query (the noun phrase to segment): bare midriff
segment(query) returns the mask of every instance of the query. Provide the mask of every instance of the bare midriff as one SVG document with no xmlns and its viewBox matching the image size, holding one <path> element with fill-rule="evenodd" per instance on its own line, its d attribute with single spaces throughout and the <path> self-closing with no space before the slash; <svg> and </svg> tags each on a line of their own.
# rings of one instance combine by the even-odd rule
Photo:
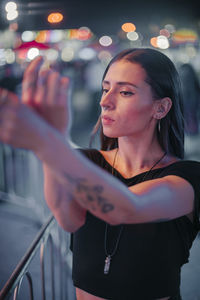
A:
<svg viewBox="0 0 200 300">
<path fill-rule="evenodd" d="M 105 298 L 103 298 L 95 296 L 84 291 L 78 288 L 76 288 L 76 294 L 77 300 L 108 300 Z M 171 298 L 169 297 L 165 297 L 163 298 L 158 298 L 154 300 L 167 300 Z"/>
</svg>

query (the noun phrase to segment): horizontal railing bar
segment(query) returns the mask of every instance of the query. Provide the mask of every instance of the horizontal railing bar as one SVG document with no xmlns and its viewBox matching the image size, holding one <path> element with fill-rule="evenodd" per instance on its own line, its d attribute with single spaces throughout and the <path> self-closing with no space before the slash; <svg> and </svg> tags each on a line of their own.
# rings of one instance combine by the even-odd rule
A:
<svg viewBox="0 0 200 300">
<path fill-rule="evenodd" d="M 46 235 L 47 234 L 47 230 L 52 226 L 55 221 L 54 217 L 52 214 L 48 219 L 46 223 L 44 224 L 31 244 L 29 248 L 18 264 L 8 280 L 0 292 L 0 300 L 4 300 L 13 290 L 15 288 L 24 272 L 25 272 L 26 268 L 31 261 L 35 254 L 43 239 Z"/>
</svg>

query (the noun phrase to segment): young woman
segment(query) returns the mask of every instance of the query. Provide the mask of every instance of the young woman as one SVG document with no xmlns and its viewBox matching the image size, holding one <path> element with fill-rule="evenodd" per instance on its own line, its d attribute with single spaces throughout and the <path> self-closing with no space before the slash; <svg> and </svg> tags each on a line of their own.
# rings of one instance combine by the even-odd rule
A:
<svg viewBox="0 0 200 300">
<path fill-rule="evenodd" d="M 181 106 L 181 94 L 178 74 L 172 62 L 161 52 L 150 49 L 128 49 L 120 53 L 111 60 L 104 74 L 102 84 L 102 95 L 100 103 L 102 112 L 99 120 L 102 142 L 101 150 L 87 149 L 74 150 L 64 136 L 70 122 L 70 110 L 65 100 L 68 87 L 68 80 L 59 76 L 56 72 L 41 68 L 42 59 L 38 58 L 30 64 L 25 73 L 23 83 L 22 103 L 12 94 L 1 90 L 0 127 L 0 140 L 16 147 L 21 147 L 32 150 L 43 162 L 44 168 L 46 201 L 58 222 L 64 229 L 73 233 L 71 248 L 73 252 L 73 279 L 78 300 L 96 300 L 100 299 L 127 300 L 153 300 L 180 299 L 180 274 L 181 266 L 188 261 L 190 247 L 199 230 L 200 163 L 193 161 L 184 161 L 184 133 Z"/>
</svg>

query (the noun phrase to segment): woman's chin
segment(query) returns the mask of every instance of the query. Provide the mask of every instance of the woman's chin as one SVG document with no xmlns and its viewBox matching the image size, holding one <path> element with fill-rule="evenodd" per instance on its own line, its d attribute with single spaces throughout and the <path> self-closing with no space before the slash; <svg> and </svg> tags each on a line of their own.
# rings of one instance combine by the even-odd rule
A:
<svg viewBox="0 0 200 300">
<path fill-rule="evenodd" d="M 120 137 L 116 134 L 110 132 L 104 131 L 103 132 L 104 136 L 105 136 L 109 138 L 117 138 Z"/>
</svg>

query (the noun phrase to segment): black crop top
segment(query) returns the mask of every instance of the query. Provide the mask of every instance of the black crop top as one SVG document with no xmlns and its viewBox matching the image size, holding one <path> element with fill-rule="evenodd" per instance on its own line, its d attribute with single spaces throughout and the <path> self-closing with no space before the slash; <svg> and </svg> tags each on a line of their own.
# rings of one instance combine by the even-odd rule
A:
<svg viewBox="0 0 200 300">
<path fill-rule="evenodd" d="M 186 180 L 193 186 L 195 193 L 195 198 L 194 219 L 193 224 L 185 215 L 173 220 L 157 223 L 129 224 L 125 224 L 116 253 L 112 258 L 109 274 L 104 275 L 104 265 L 106 256 L 104 247 L 105 231 L 105 222 L 87 212 L 85 225 L 72 235 L 71 248 L 73 252 L 73 264 L 72 277 L 75 286 L 93 295 L 108 299 L 117 300 L 148 300 L 170 296 L 174 296 L 178 293 L 180 285 L 180 269 L 183 264 L 188 262 L 189 254 L 189 250 L 200 228 L 199 217 L 200 189 L 200 163 L 193 161 L 178 161 L 166 167 L 154 169 L 145 177 L 145 181 L 170 175 L 180 176 Z M 94 149 L 81 150 L 89 159 L 99 166 L 111 173 L 112 167 L 104 158 L 100 152 Z M 116 243 L 116 239 L 120 230 L 120 226 L 112 226 L 108 225 L 108 252 L 111 252 Z M 139 174 L 131 178 L 126 179 L 114 168 L 114 176 L 128 186 L 134 185 L 142 181 L 145 173 Z"/>
</svg>

